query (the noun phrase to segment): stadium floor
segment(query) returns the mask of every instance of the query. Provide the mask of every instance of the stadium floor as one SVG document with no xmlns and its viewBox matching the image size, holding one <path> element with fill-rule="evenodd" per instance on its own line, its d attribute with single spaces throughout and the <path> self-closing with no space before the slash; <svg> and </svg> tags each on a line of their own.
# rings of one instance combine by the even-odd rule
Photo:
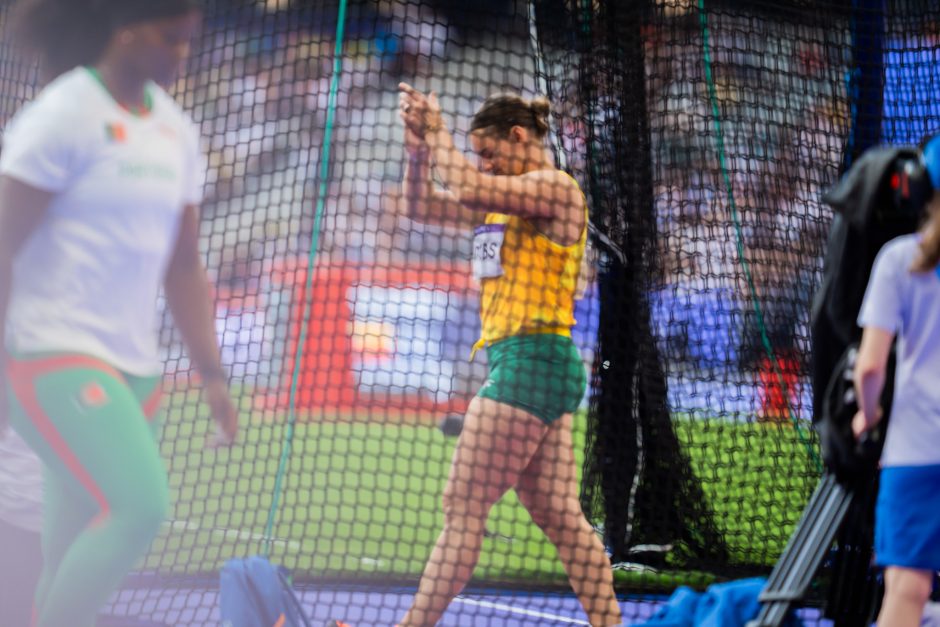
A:
<svg viewBox="0 0 940 627">
<path fill-rule="evenodd" d="M 576 598 L 572 595 L 524 592 L 514 593 L 503 590 L 496 592 L 475 592 L 459 596 L 452 604 L 439 624 L 444 627 L 540 627 L 588 624 Z M 322 627 L 332 619 L 339 619 L 353 627 L 392 626 L 403 616 L 413 597 L 413 590 L 398 588 L 381 591 L 357 587 L 318 588 L 303 590 L 302 600 L 313 627 Z M 111 610 L 115 624 L 130 627 L 135 624 L 126 618 L 146 616 L 150 622 L 139 622 L 139 627 L 199 625 L 219 625 L 218 604 L 218 590 L 179 589 L 155 591 L 125 591 L 118 597 Z M 652 614 L 663 598 L 633 598 L 620 599 L 626 626 L 640 623 Z M 830 621 L 820 621 L 816 610 L 808 609 L 799 612 L 806 625 L 830 625 Z"/>
</svg>

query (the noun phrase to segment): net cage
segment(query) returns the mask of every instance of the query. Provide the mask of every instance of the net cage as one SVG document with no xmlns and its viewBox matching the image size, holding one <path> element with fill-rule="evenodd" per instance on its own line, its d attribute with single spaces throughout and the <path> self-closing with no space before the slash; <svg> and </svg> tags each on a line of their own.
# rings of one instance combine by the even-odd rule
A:
<svg viewBox="0 0 940 627">
<path fill-rule="evenodd" d="M 501 91 L 548 98 L 552 106 L 546 143 L 555 164 L 576 179 L 588 203 L 591 282 L 574 306 L 573 342 L 588 377 L 571 429 L 583 510 L 608 551 L 626 623 L 641 621 L 672 589 L 770 572 L 822 472 L 812 416 L 810 313 L 832 213 L 819 197 L 863 149 L 876 143 L 914 143 L 940 126 L 937 21 L 940 5 L 926 0 L 871 2 L 629 0 L 421 0 L 206 0 L 202 30 L 185 69 L 170 91 L 198 125 L 209 167 L 201 216 L 201 248 L 214 290 L 217 334 L 244 430 L 233 449 L 204 449 L 210 422 L 193 369 L 167 311 L 160 332 L 166 367 L 162 450 L 169 472 L 173 508 L 150 552 L 110 604 L 112 613 L 172 625 L 218 625 L 218 571 L 226 559 L 262 553 L 291 570 L 313 619 L 342 618 L 353 624 L 394 624 L 402 617 L 443 523 L 441 499 L 456 441 L 440 429 L 441 419 L 462 415 L 489 375 L 489 349 L 467 359 L 481 333 L 479 286 L 471 275 L 472 231 L 411 220 L 402 186 L 406 161 L 397 85 L 401 80 L 437 95 L 458 149 L 471 153 L 470 121 L 487 96 Z M 491 510 L 474 579 L 445 616 L 444 625 L 585 622 L 556 551 L 511 489 Z M 0 9 L 0 118 L 3 125 L 36 92 L 37 70 L 11 48 L 7 6 Z"/>
</svg>

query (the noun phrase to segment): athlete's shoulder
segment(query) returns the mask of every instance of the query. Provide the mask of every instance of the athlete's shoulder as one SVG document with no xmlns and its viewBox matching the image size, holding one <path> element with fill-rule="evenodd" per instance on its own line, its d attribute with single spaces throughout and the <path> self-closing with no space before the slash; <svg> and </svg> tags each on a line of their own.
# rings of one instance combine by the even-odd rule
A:
<svg viewBox="0 0 940 627">
<path fill-rule="evenodd" d="M 84 100 L 83 96 L 89 92 L 99 89 L 91 72 L 86 67 L 77 67 L 58 76 L 41 89 L 36 100 L 38 101 L 59 103 L 67 99 L 78 97 Z"/>
<path fill-rule="evenodd" d="M 567 180 L 571 182 L 574 186 L 580 190 L 581 186 L 576 177 L 566 170 L 562 169 L 556 170 Z"/>
<path fill-rule="evenodd" d="M 44 119 L 46 124 L 71 124 L 80 114 L 82 103 L 86 102 L 89 89 L 89 78 L 86 71 L 81 68 L 77 68 L 61 75 L 42 88 L 36 95 L 34 99 L 25 104 L 10 122 L 11 125 L 24 120 Z"/>
<path fill-rule="evenodd" d="M 176 99 L 160 86 L 153 84 L 154 111 L 161 116 L 163 122 L 170 124 L 179 130 L 188 143 L 198 146 L 199 140 L 199 129 L 189 113 L 182 107 Z"/>
<path fill-rule="evenodd" d="M 885 278 L 891 277 L 895 280 L 903 280 L 910 274 L 909 269 L 918 253 L 918 249 L 921 238 L 920 233 L 913 233 L 894 238 L 882 246 L 876 257 L 873 273 Z"/>
<path fill-rule="evenodd" d="M 176 99 L 163 88 L 156 84 L 152 83 L 151 87 L 154 103 L 154 109 L 161 115 L 174 120 L 183 126 L 192 125 L 192 118 L 184 109 Z"/>
<path fill-rule="evenodd" d="M 580 205 L 583 198 L 583 193 L 576 179 L 563 170 L 556 168 L 547 168 L 531 171 L 521 175 L 526 179 L 529 185 L 538 185 L 540 197 L 552 198 L 554 202 L 562 201 Z"/>
<path fill-rule="evenodd" d="M 569 185 L 574 187 L 578 187 L 577 181 L 565 171 L 554 167 L 534 170 L 521 175 L 527 178 L 548 182 L 557 182 L 565 185 Z"/>
<path fill-rule="evenodd" d="M 52 149 L 57 152 L 66 147 L 81 147 L 87 144 L 87 135 L 94 126 L 89 123 L 89 117 L 95 115 L 92 111 L 94 96 L 89 87 L 95 87 L 87 81 L 83 70 L 73 70 L 62 75 L 43 88 L 34 99 L 24 105 L 3 128 L 2 135 L 3 153 L 14 154 Z"/>
<path fill-rule="evenodd" d="M 917 252 L 922 236 L 920 233 L 912 233 L 899 236 L 891 240 L 884 245 L 879 253 L 882 257 L 901 260 L 913 259 Z"/>
<path fill-rule="evenodd" d="M 584 202 L 585 208 L 587 205 L 586 196 L 582 188 L 580 183 L 574 175 L 569 172 L 565 170 L 558 170 L 570 183 L 578 193 L 580 197 Z"/>
</svg>

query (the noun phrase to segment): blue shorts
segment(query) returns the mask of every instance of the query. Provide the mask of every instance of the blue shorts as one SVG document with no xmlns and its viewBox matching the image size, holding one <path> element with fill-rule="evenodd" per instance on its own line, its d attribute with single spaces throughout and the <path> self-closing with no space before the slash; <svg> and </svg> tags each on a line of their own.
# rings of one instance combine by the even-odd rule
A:
<svg viewBox="0 0 940 627">
<path fill-rule="evenodd" d="M 940 570 L 940 465 L 887 467 L 881 470 L 879 491 L 876 505 L 875 556 L 877 564 L 881 566 L 894 566 L 927 570 Z"/>
</svg>

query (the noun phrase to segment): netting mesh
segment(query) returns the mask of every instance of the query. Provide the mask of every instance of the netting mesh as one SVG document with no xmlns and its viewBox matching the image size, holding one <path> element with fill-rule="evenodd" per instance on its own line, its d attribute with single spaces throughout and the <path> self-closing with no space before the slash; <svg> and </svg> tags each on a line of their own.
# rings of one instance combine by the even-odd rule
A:
<svg viewBox="0 0 940 627">
<path fill-rule="evenodd" d="M 456 440 L 442 433 L 438 421 L 461 414 L 488 376 L 486 350 L 466 361 L 480 332 L 480 296 L 469 274 L 474 242 L 467 231 L 409 220 L 402 186 L 406 163 L 396 88 L 400 80 L 437 93 L 459 150 L 470 152 L 469 121 L 488 94 L 509 90 L 552 100 L 551 154 L 580 184 L 588 200 L 598 276 L 574 309 L 573 339 L 590 381 L 572 428 L 584 510 L 607 546 L 623 597 L 769 570 L 784 546 L 820 473 L 811 404 L 809 318 L 831 214 L 819 199 L 866 137 L 913 143 L 938 125 L 936 9 L 932 2 L 891 1 L 882 13 L 824 2 L 731 3 L 684 0 L 602 3 L 539 0 L 534 2 L 266 2 L 206 0 L 203 32 L 183 75 L 171 90 L 200 127 L 209 167 L 202 214 L 202 252 L 215 290 L 217 334 L 243 421 L 242 441 L 230 450 L 208 450 L 202 445 L 211 425 L 192 368 L 167 311 L 160 335 L 166 358 L 166 421 L 162 441 L 173 497 L 172 513 L 145 560 L 110 610 L 176 625 L 218 625 L 218 572 L 225 560 L 265 551 L 304 584 L 307 607 L 318 620 L 337 614 L 355 624 L 392 624 L 401 618 L 442 526 L 441 497 Z M 473 587 L 494 594 L 538 588 L 542 595 L 465 597 L 447 613 L 448 624 L 526 624 L 584 615 L 566 592 L 567 576 L 550 544 L 511 491 L 490 513 Z M 6 30 L 0 42 L 0 122 L 34 95 L 35 70 L 12 53 Z M 859 78 L 859 19 L 884 18 L 883 87 L 874 106 Z M 650 613 L 649 599 L 622 604 L 627 623 Z"/>
<path fill-rule="evenodd" d="M 613 264 L 607 278 L 611 292 L 632 294 L 610 324 L 606 349 L 611 363 L 621 362 L 636 386 L 629 394 L 610 384 L 599 402 L 598 429 L 606 435 L 620 434 L 619 450 L 640 450 L 615 468 L 595 468 L 607 502 L 623 493 L 615 483 L 631 475 L 637 484 L 634 513 L 615 520 L 626 527 L 607 530 L 624 544 L 619 557 L 630 562 L 630 544 L 685 544 L 674 557 L 685 563 L 710 563 L 709 570 L 732 564 L 744 567 L 772 562 L 782 548 L 816 475 L 806 380 L 810 302 L 819 272 L 829 213 L 818 196 L 838 175 L 850 125 L 844 79 L 852 53 L 845 10 L 816 3 L 815 14 L 793 9 L 779 13 L 757 6 L 748 11 L 718 5 L 702 13 L 684 3 L 656 7 L 610 8 L 597 37 L 612 50 L 593 58 L 607 135 L 598 132 L 596 151 L 603 154 L 597 184 L 603 199 L 594 203 L 595 219 L 611 224 L 628 258 L 622 269 Z M 765 510 L 766 516 L 740 516 L 740 498 L 790 503 Z M 623 318 L 640 323 L 624 332 Z M 695 475 L 690 476 L 681 458 L 687 456 Z M 826 13 L 825 28 L 819 26 L 818 12 Z"/>
</svg>

